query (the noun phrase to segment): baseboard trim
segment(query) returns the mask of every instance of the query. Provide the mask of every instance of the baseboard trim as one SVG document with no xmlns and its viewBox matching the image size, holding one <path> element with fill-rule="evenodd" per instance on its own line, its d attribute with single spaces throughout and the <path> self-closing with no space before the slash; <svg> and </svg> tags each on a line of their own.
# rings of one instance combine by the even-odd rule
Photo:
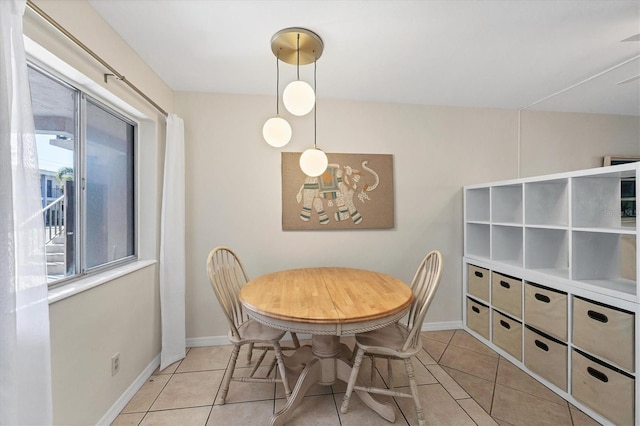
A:
<svg viewBox="0 0 640 426">
<path fill-rule="evenodd" d="M 186 338 L 186 347 L 195 347 L 214 346 L 229 345 L 230 342 L 227 336 L 206 336 L 208 337 Z"/>
<path fill-rule="evenodd" d="M 97 423 L 98 426 L 107 426 L 111 424 L 137 392 L 146 382 L 160 364 L 160 354 L 158 354 L 148 365 L 112 406 Z"/>
<path fill-rule="evenodd" d="M 423 323 L 421 331 L 439 331 L 444 330 L 463 329 L 463 321 L 448 321 L 446 322 L 433 322 Z"/>
</svg>

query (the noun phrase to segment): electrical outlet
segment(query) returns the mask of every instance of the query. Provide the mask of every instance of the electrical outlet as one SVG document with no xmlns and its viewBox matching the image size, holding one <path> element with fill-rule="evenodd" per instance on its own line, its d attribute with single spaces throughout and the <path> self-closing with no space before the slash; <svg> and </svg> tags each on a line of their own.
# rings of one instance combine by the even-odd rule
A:
<svg viewBox="0 0 640 426">
<path fill-rule="evenodd" d="M 113 376 L 119 372 L 120 366 L 120 354 L 119 352 L 115 354 L 114 354 L 111 359 L 111 370 L 112 376 Z"/>
</svg>

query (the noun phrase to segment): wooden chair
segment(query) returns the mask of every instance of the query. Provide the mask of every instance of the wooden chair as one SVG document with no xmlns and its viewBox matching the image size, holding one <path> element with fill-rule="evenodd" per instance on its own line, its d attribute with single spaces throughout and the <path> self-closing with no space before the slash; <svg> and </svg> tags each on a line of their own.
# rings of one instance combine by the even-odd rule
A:
<svg viewBox="0 0 640 426">
<path fill-rule="evenodd" d="M 228 338 L 234 346 L 229 362 L 224 375 L 220 398 L 221 404 L 225 403 L 231 381 L 272 383 L 277 382 L 282 382 L 288 399 L 291 393 L 282 357 L 282 350 L 287 348 L 282 348 L 279 343 L 286 332 L 262 324 L 248 317 L 244 311 L 241 303 L 238 298 L 241 287 L 249 281 L 245 270 L 237 255 L 229 248 L 220 246 L 213 249 L 209 254 L 207 261 L 208 276 L 213 289 L 228 321 L 230 329 L 228 334 Z M 235 377 L 233 376 L 240 349 L 244 345 L 248 345 L 247 363 L 251 362 L 253 350 L 263 351 L 248 376 Z M 265 377 L 254 377 L 267 352 L 274 349 L 275 357 Z M 276 362 L 278 367 L 281 379 L 277 379 L 268 377 Z M 296 335 L 292 333 L 295 348 L 300 346 Z"/>
<path fill-rule="evenodd" d="M 348 384 L 341 408 L 342 414 L 347 412 L 351 395 L 354 389 L 370 393 L 386 395 L 397 397 L 409 397 L 414 399 L 418 421 L 421 426 L 425 423 L 424 416 L 419 399 L 413 366 L 411 359 L 422 349 L 420 334 L 423 321 L 440 281 L 442 270 L 442 256 L 440 252 L 434 250 L 427 254 L 420 264 L 413 279 L 411 286 L 414 296 L 408 315 L 400 321 L 377 330 L 356 335 L 355 358 Z M 355 385 L 364 355 L 375 357 L 382 357 L 388 359 L 388 372 L 389 388 L 374 388 L 373 373 L 370 387 Z M 392 381 L 391 362 L 394 358 L 404 360 L 405 367 L 409 380 L 411 393 L 401 392 L 394 389 Z"/>
</svg>

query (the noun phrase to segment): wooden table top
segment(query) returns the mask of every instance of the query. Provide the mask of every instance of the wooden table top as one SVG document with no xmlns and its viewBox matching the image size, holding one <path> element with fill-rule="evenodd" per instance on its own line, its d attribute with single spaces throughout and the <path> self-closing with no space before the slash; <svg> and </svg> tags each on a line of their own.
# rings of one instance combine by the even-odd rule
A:
<svg viewBox="0 0 640 426">
<path fill-rule="evenodd" d="M 259 314 L 279 319 L 297 322 L 326 324 L 359 322 L 386 317 L 404 310 L 410 305 L 413 297 L 410 287 L 397 278 L 381 273 L 350 268 L 330 267 L 306 268 L 275 272 L 251 280 L 241 289 L 239 297 L 244 307 Z"/>
</svg>

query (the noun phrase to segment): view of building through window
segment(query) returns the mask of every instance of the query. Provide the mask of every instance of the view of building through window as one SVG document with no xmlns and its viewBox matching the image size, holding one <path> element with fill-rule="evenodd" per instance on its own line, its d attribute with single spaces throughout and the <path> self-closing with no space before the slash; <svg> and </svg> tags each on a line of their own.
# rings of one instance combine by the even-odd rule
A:
<svg viewBox="0 0 640 426">
<path fill-rule="evenodd" d="M 53 283 L 135 256 L 134 150 L 135 124 L 111 109 L 73 87 L 32 66 L 29 71 L 40 175 L 40 184 L 45 234 L 48 282 Z"/>
</svg>

